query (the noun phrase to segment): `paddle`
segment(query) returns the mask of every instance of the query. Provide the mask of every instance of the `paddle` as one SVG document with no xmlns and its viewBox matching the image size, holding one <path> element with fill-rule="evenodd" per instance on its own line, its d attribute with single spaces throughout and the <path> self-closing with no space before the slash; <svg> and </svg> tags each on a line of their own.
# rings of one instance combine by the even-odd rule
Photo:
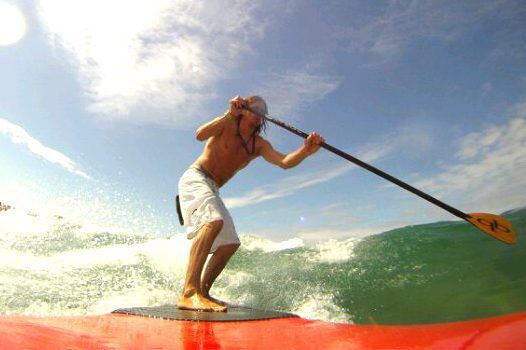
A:
<svg viewBox="0 0 526 350">
<path fill-rule="evenodd" d="M 460 218 L 469 222 L 484 232 L 501 241 L 510 244 L 516 244 L 516 233 L 514 229 L 507 219 L 501 216 L 487 213 L 473 213 L 467 214 L 447 204 L 396 178 L 384 172 L 379 169 L 356 158 L 326 143 L 322 143 L 320 146 L 384 178 L 434 204 Z M 303 138 L 307 138 L 308 134 L 270 116 L 265 114 L 264 118 L 273 123 Z M 259 114 L 254 110 L 248 107 L 246 108 L 257 114 Z"/>
</svg>

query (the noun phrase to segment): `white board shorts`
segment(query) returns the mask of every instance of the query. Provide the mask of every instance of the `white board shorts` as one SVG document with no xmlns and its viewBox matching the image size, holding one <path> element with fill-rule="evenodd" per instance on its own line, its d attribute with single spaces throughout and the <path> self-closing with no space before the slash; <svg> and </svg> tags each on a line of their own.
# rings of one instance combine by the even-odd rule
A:
<svg viewBox="0 0 526 350">
<path fill-rule="evenodd" d="M 207 223 L 219 220 L 223 220 L 223 226 L 213 243 L 210 253 L 213 253 L 218 247 L 233 244 L 240 244 L 239 238 L 236 232 L 232 218 L 223 201 L 219 196 L 219 189 L 214 180 L 209 177 L 202 171 L 195 167 L 191 167 L 183 173 L 179 181 L 178 189 L 181 211 L 186 229 L 187 238 L 192 239 L 196 236 L 200 228 Z"/>
</svg>

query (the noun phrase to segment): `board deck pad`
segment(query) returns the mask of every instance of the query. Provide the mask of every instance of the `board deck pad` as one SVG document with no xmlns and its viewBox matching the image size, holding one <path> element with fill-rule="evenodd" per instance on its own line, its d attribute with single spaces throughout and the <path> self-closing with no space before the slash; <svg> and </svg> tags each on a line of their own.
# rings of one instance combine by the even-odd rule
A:
<svg viewBox="0 0 526 350">
<path fill-rule="evenodd" d="M 261 310 L 240 306 L 228 306 L 227 312 L 215 312 L 195 311 L 179 309 L 176 305 L 163 305 L 161 306 L 123 308 L 112 311 L 111 313 L 118 314 L 123 314 L 172 320 L 193 321 L 210 321 L 221 322 L 265 320 L 269 319 L 286 318 L 295 318 L 300 317 L 294 314 L 268 310 Z"/>
</svg>

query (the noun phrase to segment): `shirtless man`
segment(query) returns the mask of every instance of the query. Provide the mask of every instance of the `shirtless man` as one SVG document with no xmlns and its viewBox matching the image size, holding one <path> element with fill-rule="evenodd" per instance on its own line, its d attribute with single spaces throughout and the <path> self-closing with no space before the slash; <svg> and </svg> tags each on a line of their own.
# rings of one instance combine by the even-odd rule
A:
<svg viewBox="0 0 526 350">
<path fill-rule="evenodd" d="M 266 120 L 262 117 L 268 113 L 265 101 L 260 96 L 252 96 L 244 99 L 238 96 L 230 101 L 229 112 L 201 126 L 196 133 L 196 138 L 200 141 L 207 140 L 203 153 L 182 176 L 179 182 L 179 192 L 181 211 L 187 231 L 187 237 L 194 240 L 191 247 L 183 292 L 178 303 L 179 308 L 206 311 L 226 311 L 226 303 L 211 297 L 209 293 L 212 285 L 240 244 L 232 219 L 219 195 L 219 188 L 254 159 L 261 156 L 268 162 L 286 169 L 296 166 L 309 156 L 317 152 L 324 139 L 315 132 L 311 133 L 300 148 L 286 155 L 274 150 L 271 144 L 258 134 L 266 128 Z M 209 253 L 213 254 L 210 258 L 203 275 L 203 269 Z"/>
</svg>

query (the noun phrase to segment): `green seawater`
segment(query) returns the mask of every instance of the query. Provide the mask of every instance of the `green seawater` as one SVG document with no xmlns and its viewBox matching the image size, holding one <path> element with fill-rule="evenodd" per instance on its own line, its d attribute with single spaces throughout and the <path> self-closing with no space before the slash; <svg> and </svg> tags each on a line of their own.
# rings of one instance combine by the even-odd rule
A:
<svg viewBox="0 0 526 350">
<path fill-rule="evenodd" d="M 316 254 L 316 249 L 301 248 L 271 253 L 242 252 L 232 260 L 232 267 L 252 273 L 260 277 L 236 290 L 239 295 L 248 292 L 255 296 L 255 306 L 277 308 L 288 310 L 293 309 L 310 295 L 330 295 L 335 306 L 349 316 L 348 320 L 358 324 L 416 324 L 466 320 L 526 310 L 526 209 L 504 213 L 518 232 L 518 244 L 508 245 L 494 239 L 465 222 L 444 222 L 406 227 L 368 237 L 357 242 L 352 249 L 352 255 L 345 261 L 329 262 L 311 261 L 307 258 Z"/>
</svg>

